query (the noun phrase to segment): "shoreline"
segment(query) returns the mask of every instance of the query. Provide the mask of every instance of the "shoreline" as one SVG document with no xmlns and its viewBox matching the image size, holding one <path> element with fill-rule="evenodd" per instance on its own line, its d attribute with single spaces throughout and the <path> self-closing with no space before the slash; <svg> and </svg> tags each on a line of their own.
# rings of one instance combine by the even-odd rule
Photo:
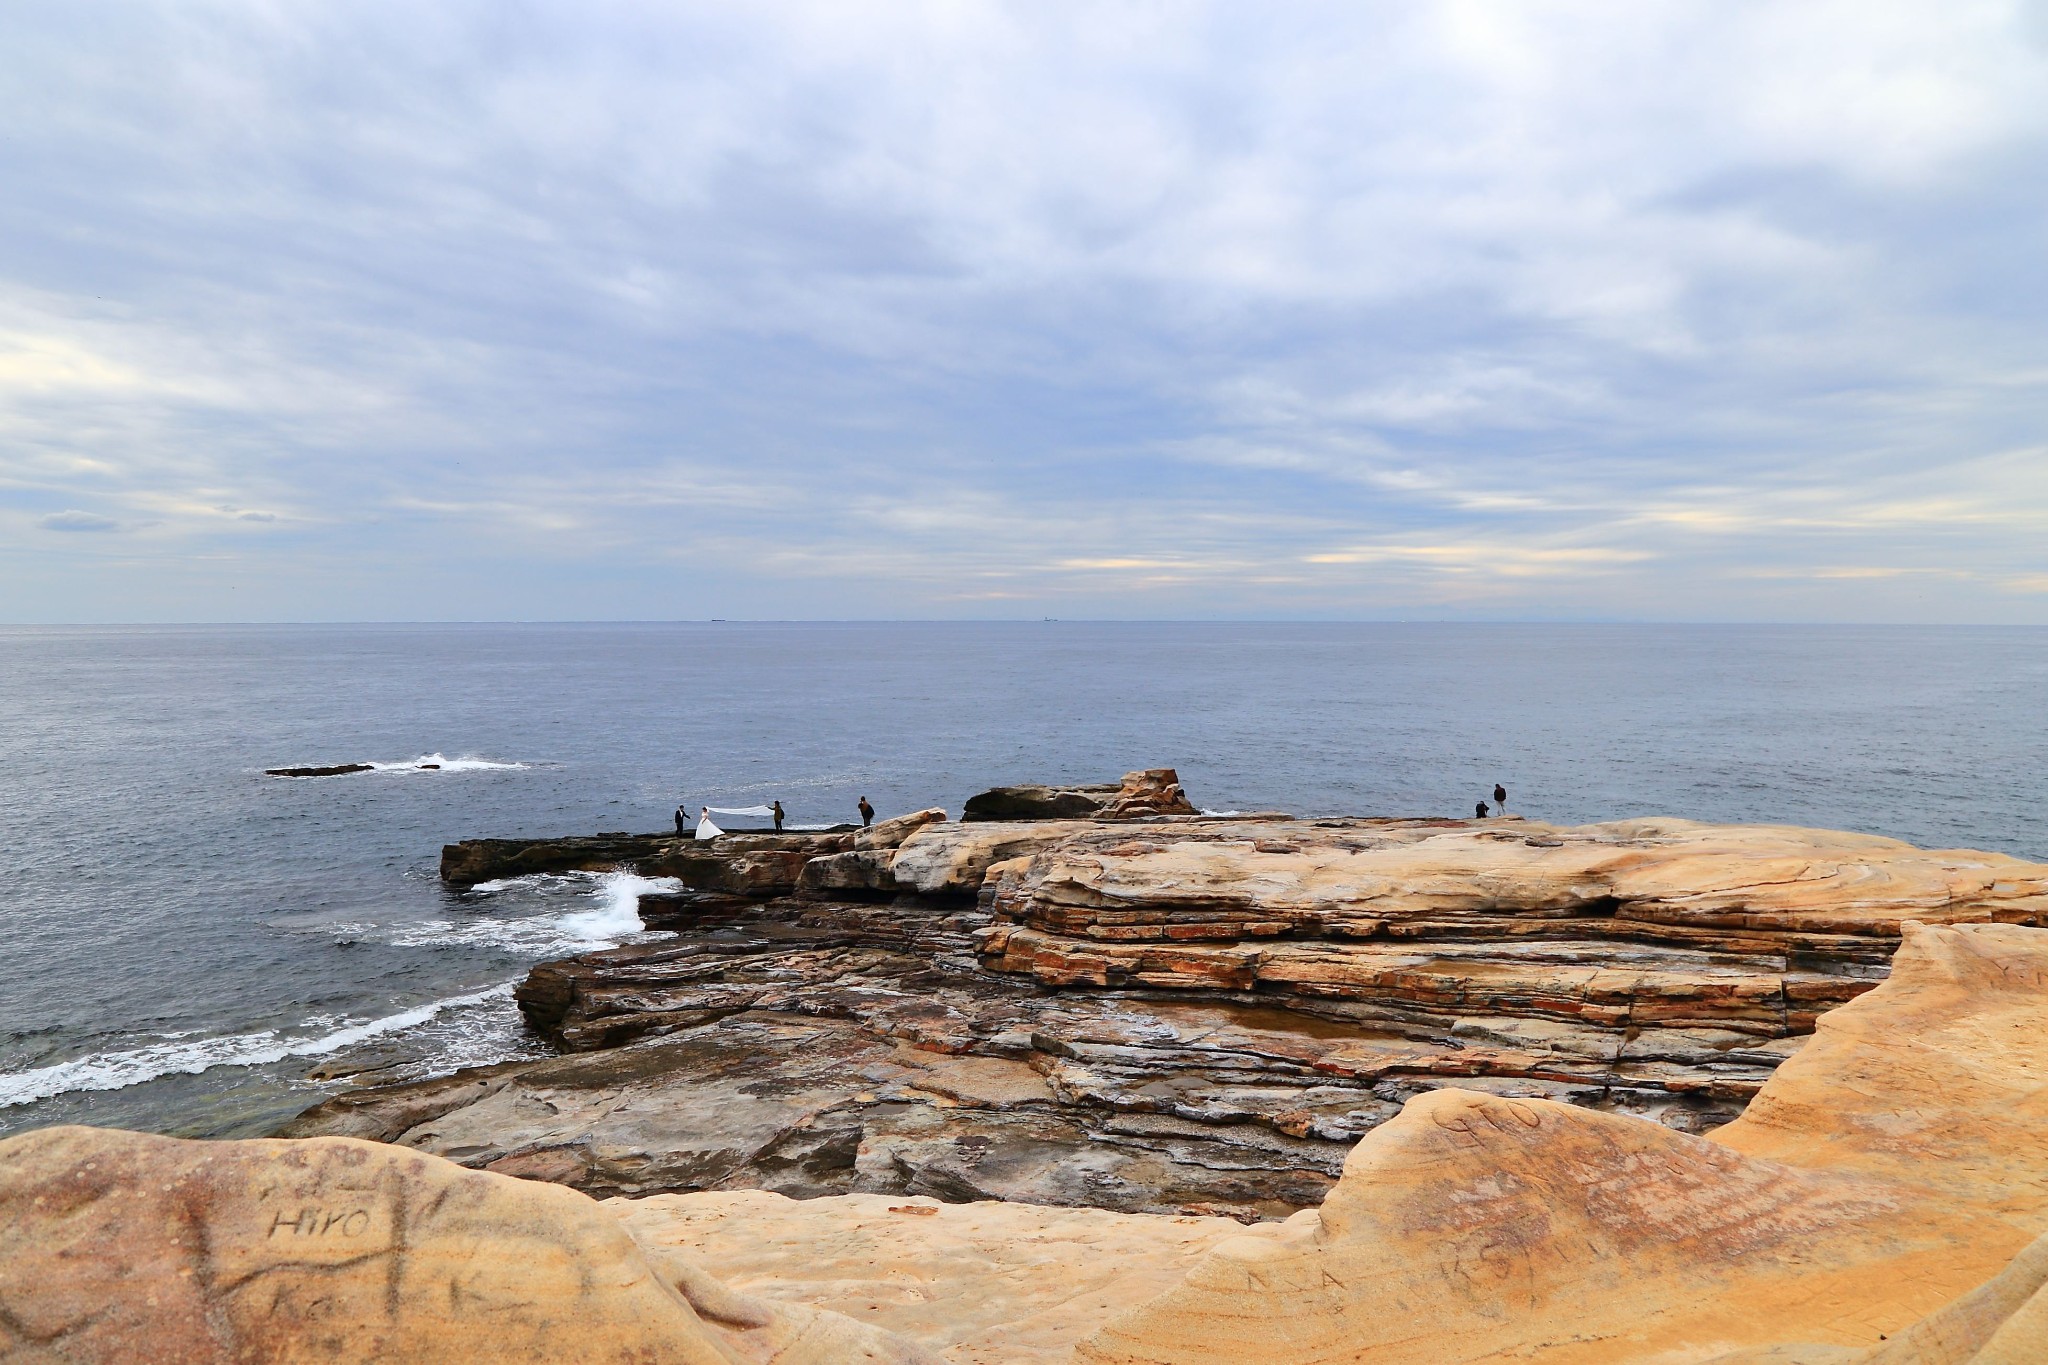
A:
<svg viewBox="0 0 2048 1365">
<path fill-rule="evenodd" d="M 642 921 L 667 937 L 536 964 L 514 992 L 526 1020 L 563 1055 L 334 1096 L 279 1131 L 370 1136 L 604 1194 L 650 1195 L 736 1184 L 806 1197 L 859 1191 L 1266 1219 L 1316 1205 L 1334 1184 L 1346 1150 L 1417 1096 L 1452 1085 L 1647 1117 L 1694 1134 L 1732 1122 L 1822 1015 L 1882 982 L 1905 923 L 2048 922 L 2048 869 L 1999 855 L 1920 850 L 1876 835 L 1651 819 L 1566 828 L 1518 819 L 1202 817 L 1181 796 L 1175 813 L 961 822 L 928 810 L 855 832 L 724 835 L 706 845 L 665 835 L 466 841 L 444 849 L 442 874 L 459 887 L 506 875 L 625 866 L 690 889 L 641 897 Z M 1125 785 L 1179 791 L 1169 769 Z M 1809 876 L 1831 860 L 1854 877 Z"/>
<path fill-rule="evenodd" d="M 487 874 L 593 875 L 636 886 L 647 939 L 534 964 L 514 991 L 523 1018 L 560 1051 L 397 1085 L 356 1085 L 300 1114 L 277 1140 L 195 1142 L 58 1126 L 0 1142 L 1 1269 L 39 1293 L 10 1299 L 0 1329 L 100 1360 L 234 1336 L 281 1358 L 319 1335 L 336 1359 L 772 1358 L 786 1365 L 1294 1365 L 1525 1358 L 1960 1365 L 1950 1347 L 2028 1338 L 2048 1291 L 2048 1136 L 2031 1111 L 2048 1051 L 2048 864 L 1836 831 L 1649 818 L 1575 827 L 1508 819 L 1220 817 L 1150 808 L 1120 816 L 1113 795 L 1085 816 L 955 821 L 936 809 L 837 832 L 466 841 L 445 851 L 451 886 L 488 884 Z M 1156 769 L 1119 789 L 1179 787 Z"/>
</svg>

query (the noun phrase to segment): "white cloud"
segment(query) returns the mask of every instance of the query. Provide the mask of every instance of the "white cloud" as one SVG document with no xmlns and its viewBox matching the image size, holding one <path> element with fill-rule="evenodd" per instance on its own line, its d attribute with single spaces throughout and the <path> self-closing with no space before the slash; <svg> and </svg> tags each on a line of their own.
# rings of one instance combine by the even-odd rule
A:
<svg viewBox="0 0 2048 1365">
<path fill-rule="evenodd" d="M 130 3 L 114 18 L 52 8 L 17 18 L 1 58 L 0 497 L 19 525 L 73 502 L 150 531 L 156 581 L 212 553 L 310 565 L 305 615 L 342 610 L 382 562 L 406 565 L 407 600 L 502 554 L 549 565 L 592 614 L 634 613 L 617 584 L 743 555 L 766 609 L 802 615 L 840 581 L 914 615 L 987 591 L 1136 611 L 1217 610 L 1375 613 L 1442 602 L 1519 614 L 1811 614 L 1776 583 L 1811 583 L 1844 615 L 1924 612 L 1929 581 L 1957 614 L 2031 613 L 2048 500 L 2033 447 L 2048 386 L 2036 233 L 2048 192 L 2028 171 L 2048 149 L 2048 44 L 2026 12 L 1996 3 L 1727 3 L 1229 7 L 596 3 L 573 11 L 459 0 L 315 10 L 238 0 Z M 124 616 L 116 576 L 99 573 L 59 612 Z M 513 575 L 497 614 L 523 615 Z"/>
</svg>

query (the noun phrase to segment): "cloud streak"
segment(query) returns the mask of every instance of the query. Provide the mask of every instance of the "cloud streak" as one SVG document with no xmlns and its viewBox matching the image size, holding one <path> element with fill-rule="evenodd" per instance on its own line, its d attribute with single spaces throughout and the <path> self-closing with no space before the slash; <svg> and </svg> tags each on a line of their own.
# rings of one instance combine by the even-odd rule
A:
<svg viewBox="0 0 2048 1365">
<path fill-rule="evenodd" d="M 2046 620 L 2048 299 L 2037 228 L 2048 212 L 2048 21 L 2040 5 L 1768 4 L 1300 5 L 1256 16 L 1235 6 L 581 6 L 454 0 L 305 10 L 244 0 L 130 1 L 113 16 L 47 7 L 14 18 L 0 68 L 0 528 L 0 565 L 43 619 L 1080 615 Z M 70 514 L 119 523 L 114 537 L 40 535 Z"/>
</svg>

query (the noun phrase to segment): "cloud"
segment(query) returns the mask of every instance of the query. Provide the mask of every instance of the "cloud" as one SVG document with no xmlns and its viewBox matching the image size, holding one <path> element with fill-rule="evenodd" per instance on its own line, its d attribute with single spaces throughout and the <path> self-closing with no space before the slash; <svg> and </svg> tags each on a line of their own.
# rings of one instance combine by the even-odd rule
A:
<svg viewBox="0 0 2048 1365">
<path fill-rule="evenodd" d="M 281 616 L 958 614 L 1014 602 L 1016 613 L 2047 619 L 2037 548 L 2047 530 L 2048 343 L 2037 226 L 2048 211 L 2048 51 L 2037 17 L 2002 3 L 1596 4 L 1237 7 L 967 3 L 855 10 L 823 3 L 538 6 L 453 0 L 311 9 L 240 0 L 117 0 L 113 13 L 44 6 L 11 22 L 0 86 L 0 509 L 98 506 L 150 548 L 118 562 L 29 536 L 57 618 L 220 617 L 266 581 Z M 243 566 L 231 601 L 219 564 Z"/>
<path fill-rule="evenodd" d="M 121 523 L 113 518 L 77 510 L 68 510 L 43 516 L 36 524 L 44 530 L 64 532 L 107 532 L 120 529 Z"/>
</svg>

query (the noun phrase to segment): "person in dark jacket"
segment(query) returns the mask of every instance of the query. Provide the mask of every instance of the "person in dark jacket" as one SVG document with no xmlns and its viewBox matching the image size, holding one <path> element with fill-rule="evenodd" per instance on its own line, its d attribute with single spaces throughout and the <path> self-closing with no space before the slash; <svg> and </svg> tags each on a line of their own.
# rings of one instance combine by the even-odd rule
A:
<svg viewBox="0 0 2048 1365">
<path fill-rule="evenodd" d="M 1503 786 L 1497 783 L 1493 790 L 1494 806 L 1500 812 L 1505 813 L 1505 803 L 1507 794 Z"/>
<path fill-rule="evenodd" d="M 690 832 L 690 824 L 683 805 L 679 804 L 674 815 L 675 832 L 678 837 L 682 837 Z"/>
<path fill-rule="evenodd" d="M 771 804 L 771 812 L 773 817 L 775 832 L 782 832 L 785 814 L 778 799 Z"/>
<path fill-rule="evenodd" d="M 1481 801 L 1476 804 L 1475 814 L 1475 818 L 1486 818 L 1489 814 L 1489 806 L 1485 801 Z"/>
<path fill-rule="evenodd" d="M 862 796 L 859 801 L 858 806 L 862 819 L 862 823 L 864 828 L 872 825 L 874 810 L 867 797 Z"/>
</svg>

